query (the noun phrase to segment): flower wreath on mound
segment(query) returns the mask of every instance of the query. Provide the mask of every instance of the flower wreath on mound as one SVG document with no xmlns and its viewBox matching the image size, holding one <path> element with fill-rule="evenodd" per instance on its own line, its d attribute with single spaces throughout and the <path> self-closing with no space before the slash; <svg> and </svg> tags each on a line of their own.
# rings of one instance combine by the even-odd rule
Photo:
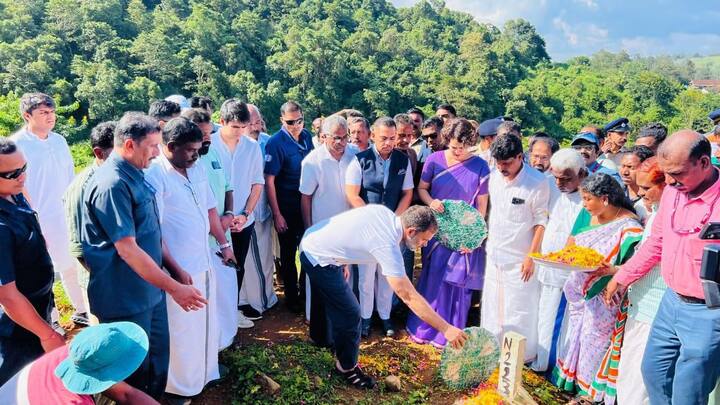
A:
<svg viewBox="0 0 720 405">
<path fill-rule="evenodd" d="M 435 214 L 438 224 L 438 231 L 436 237 L 442 245 L 452 250 L 458 251 L 462 248 L 467 248 L 473 250 L 479 247 L 483 242 L 487 236 L 487 228 L 486 223 L 480 212 L 465 201 L 451 200 L 443 200 L 444 212 Z"/>
<path fill-rule="evenodd" d="M 500 352 L 498 343 L 494 335 L 480 327 L 471 327 L 463 329 L 469 338 L 461 349 L 454 349 L 448 343 L 442 352 L 439 369 L 440 376 L 447 386 L 453 389 L 460 390 L 480 384 L 486 381 L 498 367 Z"/>
</svg>

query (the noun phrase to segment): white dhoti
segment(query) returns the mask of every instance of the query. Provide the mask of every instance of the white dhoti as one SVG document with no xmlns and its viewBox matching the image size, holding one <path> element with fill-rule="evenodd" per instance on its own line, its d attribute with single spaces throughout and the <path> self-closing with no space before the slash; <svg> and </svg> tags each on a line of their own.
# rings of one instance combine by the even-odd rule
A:
<svg viewBox="0 0 720 405">
<path fill-rule="evenodd" d="M 78 280 L 78 268 L 79 264 L 75 258 L 71 256 L 69 249 L 69 236 L 63 219 L 62 223 L 57 221 L 50 226 L 46 221 L 42 229 L 48 251 L 52 261 L 55 272 L 60 275 L 64 290 L 76 312 L 80 313 L 87 312 L 87 306 L 83 298 L 83 293 Z"/>
<path fill-rule="evenodd" d="M 224 264 L 221 258 L 216 255 L 212 255 L 212 263 L 216 281 L 216 310 L 218 326 L 219 350 L 223 350 L 232 344 L 236 335 L 238 327 L 238 320 L 237 299 L 238 295 L 237 284 L 237 274 L 235 269 Z"/>
<path fill-rule="evenodd" d="M 382 274 L 380 265 L 374 264 L 362 264 L 358 266 L 358 286 L 361 315 L 362 319 L 367 319 L 371 318 L 374 306 L 382 320 L 389 320 L 391 311 L 393 291 L 386 279 Z"/>
<path fill-rule="evenodd" d="M 559 306 L 563 295 L 563 291 L 561 287 L 540 283 L 540 289 L 538 309 L 537 349 L 537 356 L 530 367 L 537 372 L 544 372 L 550 367 L 555 367 L 548 364 L 551 349 L 552 349 L 554 329 Z"/>
<path fill-rule="evenodd" d="M 208 304 L 200 310 L 186 312 L 172 299 L 167 300 L 170 352 L 169 368 L 166 388 L 166 392 L 183 396 L 193 396 L 199 394 L 208 382 L 219 378 L 218 352 L 217 300 L 215 273 L 213 269 L 193 276 L 193 284 L 203 295 L 208 300 Z"/>
<path fill-rule="evenodd" d="M 254 234 L 251 238 L 248 254 L 245 261 L 245 273 L 239 297 L 239 305 L 250 305 L 256 310 L 262 313 L 277 303 L 278 299 L 274 291 L 273 282 L 273 276 L 275 269 L 273 242 L 273 222 L 271 218 L 261 221 L 255 221 L 255 230 Z"/>
<path fill-rule="evenodd" d="M 521 263 L 515 263 L 498 265 L 492 258 L 488 257 L 485 272 L 485 278 L 482 297 L 481 316 L 481 326 L 496 336 L 499 342 L 505 333 L 513 331 L 526 337 L 525 362 L 533 360 L 537 353 L 537 331 L 539 294 L 540 286 L 535 275 L 526 283 L 521 278 Z"/>
<path fill-rule="evenodd" d="M 641 371 L 641 364 L 647 341 L 652 325 L 647 323 L 638 321 L 629 316 L 626 321 L 621 355 L 618 366 L 617 386 L 617 404 L 649 405 L 650 401 L 644 383 Z"/>
</svg>

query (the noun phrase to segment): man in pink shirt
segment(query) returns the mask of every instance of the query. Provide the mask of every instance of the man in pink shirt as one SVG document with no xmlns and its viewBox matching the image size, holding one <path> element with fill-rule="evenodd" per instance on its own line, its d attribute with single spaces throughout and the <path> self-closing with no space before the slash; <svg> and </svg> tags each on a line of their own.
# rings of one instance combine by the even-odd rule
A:
<svg viewBox="0 0 720 405">
<path fill-rule="evenodd" d="M 699 133 L 689 130 L 680 130 L 662 143 L 658 152 L 658 161 L 666 176 L 666 182 L 672 187 L 666 187 L 648 239 L 638 250 L 632 259 L 619 268 L 606 290 L 606 300 L 610 300 L 619 287 L 627 287 L 647 273 L 659 262 L 664 280 L 669 287 L 663 297 L 649 336 L 642 364 L 643 378 L 652 404 L 705 404 L 720 375 L 720 309 L 709 309 L 705 304 L 700 275 L 704 246 L 717 241 L 700 240 L 699 235 L 703 226 L 709 222 L 720 221 L 720 174 L 711 163 L 711 149 L 709 141 Z"/>
</svg>

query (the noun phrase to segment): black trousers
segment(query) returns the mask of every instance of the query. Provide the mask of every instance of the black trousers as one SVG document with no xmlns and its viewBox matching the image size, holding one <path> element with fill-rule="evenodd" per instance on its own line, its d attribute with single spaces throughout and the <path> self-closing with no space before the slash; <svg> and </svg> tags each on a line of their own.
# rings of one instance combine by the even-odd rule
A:
<svg viewBox="0 0 720 405">
<path fill-rule="evenodd" d="M 127 316 L 110 318 L 98 317 L 101 323 L 126 321 L 135 323 L 145 331 L 149 339 L 149 351 L 143 362 L 133 374 L 124 381 L 130 385 L 146 393 L 155 399 L 160 400 L 165 391 L 167 380 L 170 356 L 169 347 L 169 335 L 167 311 L 166 294 L 163 292 L 161 301 L 153 307 L 145 311 Z"/>
<path fill-rule="evenodd" d="M 291 305 L 297 303 L 305 297 L 305 272 L 301 268 L 299 283 L 296 262 L 296 257 L 299 245 L 305 230 L 300 211 L 298 205 L 297 210 L 291 209 L 284 210 L 281 206 L 281 212 L 287 224 L 288 228 L 285 232 L 278 234 L 280 249 L 280 273 L 284 286 L 284 291 L 286 299 L 286 304 Z"/>
<path fill-rule="evenodd" d="M 231 232 L 231 241 L 234 255 L 237 261 L 238 267 L 236 270 L 238 291 L 238 305 L 239 303 L 239 293 L 242 286 L 245 273 L 245 262 L 249 249 L 251 238 L 254 233 L 254 223 L 252 223 L 239 232 Z"/>
</svg>

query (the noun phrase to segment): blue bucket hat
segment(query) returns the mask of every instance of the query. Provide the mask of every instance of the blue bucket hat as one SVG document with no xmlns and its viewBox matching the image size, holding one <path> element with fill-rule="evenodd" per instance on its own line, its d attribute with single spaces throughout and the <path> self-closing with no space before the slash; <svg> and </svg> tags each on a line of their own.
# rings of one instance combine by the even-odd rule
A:
<svg viewBox="0 0 720 405">
<path fill-rule="evenodd" d="M 68 357 L 57 366 L 54 373 L 60 379 L 68 390 L 77 394 L 96 394 L 104 391 L 113 385 L 129 377 L 141 364 L 147 355 L 149 343 L 147 335 L 142 328 L 132 322 L 115 322 L 88 327 L 75 336 L 70 345 Z"/>
<path fill-rule="evenodd" d="M 577 135 L 572 139 L 571 146 L 575 146 L 578 142 L 577 141 L 581 140 L 594 144 L 599 147 L 599 141 L 595 134 L 587 132 L 583 133 L 581 133 Z"/>
<path fill-rule="evenodd" d="M 708 114 L 708 118 L 715 124 L 719 123 L 720 121 L 720 108 L 717 109 L 713 111 Z"/>
</svg>

